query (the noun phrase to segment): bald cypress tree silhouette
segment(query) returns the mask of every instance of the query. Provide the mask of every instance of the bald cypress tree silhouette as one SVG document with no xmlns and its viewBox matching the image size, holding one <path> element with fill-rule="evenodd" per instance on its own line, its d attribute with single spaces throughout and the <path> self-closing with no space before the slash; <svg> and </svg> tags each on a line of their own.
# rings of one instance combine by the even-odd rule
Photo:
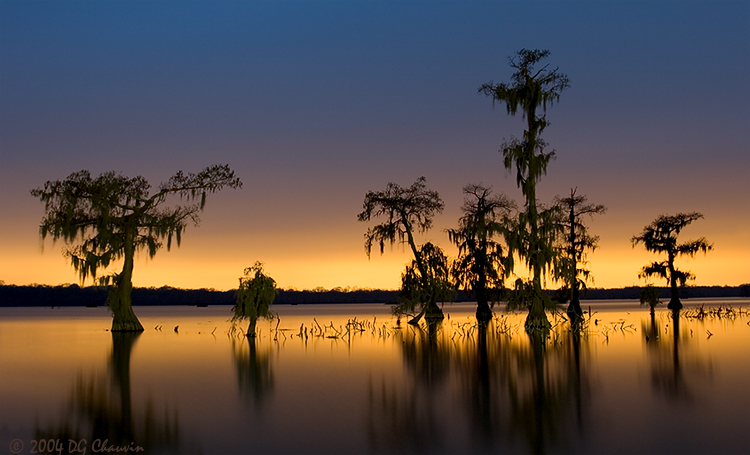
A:
<svg viewBox="0 0 750 455">
<path fill-rule="evenodd" d="M 571 189 L 570 196 L 559 199 L 558 204 L 564 208 L 566 217 L 562 218 L 561 224 L 563 228 L 564 244 L 564 255 L 560 264 L 558 273 L 570 291 L 570 301 L 567 311 L 570 318 L 582 317 L 583 313 L 580 303 L 580 289 L 586 289 L 586 282 L 591 279 L 591 272 L 584 268 L 587 250 L 593 251 L 597 248 L 599 237 L 590 235 L 583 219 L 586 215 L 591 216 L 606 213 L 605 205 L 588 203 L 586 195 L 576 195 L 577 189 Z"/>
<path fill-rule="evenodd" d="M 529 314 L 526 321 L 526 328 L 548 330 L 550 325 L 544 310 L 550 300 L 543 292 L 542 281 L 557 253 L 554 247 L 558 224 L 554 222 L 559 209 L 555 207 L 545 208 L 537 201 L 536 184 L 546 172 L 548 163 L 555 155 L 554 151 L 545 152 L 546 144 L 540 135 L 549 124 L 545 114 L 537 115 L 539 107 L 545 112 L 548 105 L 558 101 L 562 91 L 569 87 L 569 78 L 556 69 L 549 69 L 549 65 L 536 66 L 551 54 L 548 50 L 534 50 L 522 49 L 509 59 L 510 66 L 516 70 L 510 84 L 489 82 L 480 86 L 479 91 L 497 101 L 505 103 L 508 114 L 515 115 L 520 108 L 528 124 L 522 139 L 511 138 L 502 145 L 505 168 L 510 171 L 516 169 L 516 181 L 525 198 L 525 209 L 519 212 L 516 228 L 506 239 L 510 250 L 520 256 L 525 262 L 531 274 L 531 283 L 516 283 L 516 290 L 523 289 L 524 299 L 529 307 Z"/>
<path fill-rule="evenodd" d="M 469 290 L 473 293 L 477 301 L 476 317 L 480 324 L 487 324 L 493 318 L 489 300 L 496 301 L 499 291 L 503 290 L 510 257 L 506 253 L 500 241 L 505 227 L 502 221 L 515 209 L 515 204 L 503 194 L 493 195 L 490 189 L 479 185 L 471 184 L 463 188 L 465 198 L 458 228 L 447 230 L 449 238 L 458 248 L 458 257 L 452 262 L 451 273 L 457 285 Z M 491 298 L 490 292 L 494 292 L 494 299 Z"/>
<path fill-rule="evenodd" d="M 442 212 L 444 203 L 437 192 L 426 188 L 424 177 L 420 177 L 409 188 L 404 188 L 394 183 L 388 183 L 384 191 L 368 191 L 363 202 L 363 210 L 358 216 L 359 221 L 367 222 L 374 218 L 381 217 L 386 218 L 383 222 L 368 229 L 365 235 L 365 250 L 369 259 L 374 244 L 378 244 L 382 255 L 386 243 L 407 242 L 414 256 L 413 268 L 406 270 L 407 277 L 412 283 L 415 278 L 419 280 L 421 312 L 409 322 L 417 323 L 424 315 L 429 322 L 437 322 L 444 318 L 442 311 L 437 305 L 437 300 L 443 287 L 440 279 L 434 275 L 426 259 L 424 247 L 418 247 L 414 238 L 415 232 L 425 232 L 432 227 L 432 220 L 435 214 Z M 429 251 L 438 255 L 431 244 Z M 417 288 L 411 286 L 412 291 Z"/>
<path fill-rule="evenodd" d="M 238 188 L 243 184 L 226 164 L 208 167 L 197 174 L 178 172 L 151 194 L 151 185 L 142 176 L 128 177 L 110 171 L 94 178 L 85 170 L 73 173 L 64 180 L 48 181 L 43 187 L 31 190 L 31 194 L 45 203 L 45 214 L 40 226 L 41 238 L 52 237 L 53 241 L 61 239 L 70 246 L 63 252 L 78 273 L 82 283 L 90 276 L 95 280 L 99 271 L 122 259 L 122 271 L 98 278 L 101 285 L 113 284 L 108 296 L 108 304 L 113 314 L 112 331 L 144 331 L 132 308 L 131 299 L 133 266 L 136 252 L 145 250 L 152 259 L 165 241 L 169 251 L 174 237 L 179 247 L 182 234 L 189 223 L 199 224 L 198 213 L 203 210 L 207 194 L 216 192 L 225 187 Z M 178 205 L 169 208 L 164 207 L 169 195 L 175 195 L 188 202 L 199 199 L 198 203 Z"/>
<path fill-rule="evenodd" d="M 681 243 L 677 242 L 677 237 L 683 228 L 704 216 L 696 211 L 691 213 L 679 213 L 675 215 L 661 215 L 644 228 L 641 233 L 631 238 L 633 247 L 642 243 L 648 252 L 667 254 L 667 259 L 662 261 L 655 261 L 643 267 L 638 276 L 644 278 L 655 276 L 665 279 L 670 287 L 671 298 L 667 308 L 674 309 L 679 309 L 683 307 L 679 297 L 678 284 L 683 287 L 688 280 L 694 280 L 696 276 L 689 271 L 683 271 L 675 267 L 675 259 L 679 256 L 685 256 L 693 257 L 701 250 L 704 254 L 713 249 L 713 245 L 709 243 L 705 237 Z"/>
</svg>

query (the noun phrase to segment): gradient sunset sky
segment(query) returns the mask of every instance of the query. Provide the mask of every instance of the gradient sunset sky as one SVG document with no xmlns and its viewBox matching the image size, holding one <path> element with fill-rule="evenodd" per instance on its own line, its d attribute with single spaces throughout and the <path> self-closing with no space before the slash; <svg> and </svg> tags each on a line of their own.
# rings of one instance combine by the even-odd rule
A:
<svg viewBox="0 0 750 455">
<path fill-rule="evenodd" d="M 523 135 L 524 122 L 476 91 L 482 83 L 508 81 L 512 72 L 506 59 L 521 48 L 550 49 L 549 63 L 570 77 L 571 86 L 548 112 L 550 124 L 543 136 L 558 155 L 539 185 L 539 198 L 545 203 L 575 187 L 592 202 L 607 205 L 608 212 L 590 221 L 591 232 L 601 237 L 599 250 L 589 256 L 596 287 L 639 286 L 638 269 L 658 257 L 631 245 L 629 239 L 660 214 L 699 211 L 706 217 L 685 229 L 680 238 L 708 237 L 716 250 L 677 264 L 696 273 L 698 285 L 738 285 L 750 279 L 750 1 L 369 2 L 135 1 L 0 1 L 0 280 L 10 285 L 78 283 L 76 274 L 61 254 L 63 243 L 41 242 L 37 232 L 44 208 L 28 191 L 85 168 L 93 174 L 113 170 L 129 176 L 142 175 L 155 187 L 178 170 L 194 173 L 211 164 L 230 164 L 245 187 L 209 195 L 200 226 L 188 228 L 180 248 L 160 251 L 152 261 L 141 255 L 134 271 L 135 286 L 233 289 L 243 269 L 260 259 L 281 288 L 362 287 L 395 289 L 410 253 L 399 246 L 367 260 L 362 239 L 368 225 L 357 220 L 366 191 L 383 189 L 389 181 L 408 186 L 421 176 L 444 198 L 447 207 L 419 242 L 433 241 L 455 254 L 443 229 L 456 226 L 466 183 L 483 183 L 521 203 L 522 196 L 498 151 L 504 138 Z"/>
</svg>

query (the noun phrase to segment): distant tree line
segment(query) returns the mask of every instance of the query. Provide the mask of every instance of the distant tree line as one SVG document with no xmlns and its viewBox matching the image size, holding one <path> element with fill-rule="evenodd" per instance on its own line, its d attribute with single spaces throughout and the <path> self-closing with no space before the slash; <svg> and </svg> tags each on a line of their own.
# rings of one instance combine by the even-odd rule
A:
<svg viewBox="0 0 750 455">
<path fill-rule="evenodd" d="M 0 287 L 0 307 L 38 307 L 107 306 L 108 287 L 92 286 L 82 287 L 75 284 L 61 286 L 45 286 L 41 285 L 23 286 L 4 285 Z M 186 290 L 169 287 L 159 288 L 132 288 L 132 301 L 134 305 L 146 306 L 167 305 L 232 305 L 235 300 L 235 291 L 220 291 L 209 289 Z"/>
<path fill-rule="evenodd" d="M 0 307 L 47 307 L 106 306 L 107 288 L 95 286 L 82 287 L 72 284 L 59 286 L 35 285 L 20 286 L 12 285 L 0 285 Z M 336 288 L 329 290 L 318 288 L 314 290 L 300 290 L 290 289 L 278 291 L 274 304 L 346 304 L 375 303 L 394 304 L 397 300 L 398 291 L 392 290 L 364 289 L 348 289 Z M 183 289 L 168 287 L 159 288 L 134 288 L 132 292 L 132 301 L 135 306 L 179 305 L 188 306 L 221 305 L 234 305 L 236 301 L 236 290 L 222 291 L 211 289 Z M 737 286 L 688 286 L 683 289 L 683 298 L 709 298 L 750 297 L 750 283 Z M 619 299 L 638 300 L 642 288 L 637 286 L 612 289 L 589 288 L 586 294 L 581 296 L 582 300 L 596 300 Z M 455 299 L 456 302 L 475 301 L 470 295 L 464 292 L 459 292 Z M 670 287 L 659 288 L 661 299 L 670 298 Z M 545 291 L 552 298 L 558 297 L 554 289 Z"/>
</svg>

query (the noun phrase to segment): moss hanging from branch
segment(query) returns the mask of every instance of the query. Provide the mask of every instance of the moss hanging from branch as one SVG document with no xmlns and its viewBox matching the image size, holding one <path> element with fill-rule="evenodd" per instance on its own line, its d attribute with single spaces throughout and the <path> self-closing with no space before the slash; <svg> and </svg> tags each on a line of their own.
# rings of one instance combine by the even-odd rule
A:
<svg viewBox="0 0 750 455">
<path fill-rule="evenodd" d="M 135 253 L 145 250 L 151 259 L 166 241 L 167 250 L 171 248 L 173 237 L 180 246 L 182 234 L 189 223 L 199 224 L 198 214 L 203 208 L 206 193 L 213 193 L 225 187 L 240 188 L 243 184 L 226 164 L 208 167 L 197 174 L 178 172 L 159 187 L 158 191 L 152 194 L 150 185 L 142 176 L 128 177 L 110 171 L 93 178 L 86 169 L 72 174 L 64 180 L 48 181 L 43 187 L 31 190 L 31 195 L 45 203 L 45 215 L 40 225 L 41 238 L 52 237 L 53 241 L 62 240 L 69 245 L 64 253 L 79 276 L 82 283 L 89 277 L 95 280 L 100 271 L 121 260 L 123 265 L 120 273 L 99 277 L 99 285 L 114 285 L 108 299 L 113 315 L 112 331 L 144 331 L 131 306 L 132 274 Z M 200 203 L 164 207 L 168 197 L 176 195 L 188 202 L 200 197 Z"/>
</svg>

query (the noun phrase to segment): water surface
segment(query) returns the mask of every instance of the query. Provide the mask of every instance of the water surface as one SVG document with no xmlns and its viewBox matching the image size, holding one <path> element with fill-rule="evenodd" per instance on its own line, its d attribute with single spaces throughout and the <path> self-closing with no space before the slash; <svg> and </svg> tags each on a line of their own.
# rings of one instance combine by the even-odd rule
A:
<svg viewBox="0 0 750 455">
<path fill-rule="evenodd" d="M 417 328 L 396 320 L 387 305 L 315 305 L 277 306 L 278 319 L 259 322 L 259 337 L 254 341 L 231 331 L 230 307 L 136 307 L 146 331 L 139 335 L 110 334 L 107 308 L 0 308 L 0 453 L 10 453 L 12 440 L 24 442 L 22 453 L 31 453 L 32 440 L 60 440 L 68 454 L 69 442 L 85 440 L 89 454 L 96 439 L 112 445 L 144 448 L 142 453 L 204 453 L 209 454 L 276 453 L 746 453 L 750 429 L 750 319 L 747 299 L 692 301 L 679 315 L 661 308 L 652 315 L 633 301 L 583 303 L 592 312 L 583 326 L 575 329 L 560 315 L 549 315 L 554 327 L 548 338 L 532 338 L 523 331 L 524 315 L 499 312 L 485 331 L 475 325 L 472 304 L 445 305 L 448 317 L 439 329 Z"/>
</svg>

